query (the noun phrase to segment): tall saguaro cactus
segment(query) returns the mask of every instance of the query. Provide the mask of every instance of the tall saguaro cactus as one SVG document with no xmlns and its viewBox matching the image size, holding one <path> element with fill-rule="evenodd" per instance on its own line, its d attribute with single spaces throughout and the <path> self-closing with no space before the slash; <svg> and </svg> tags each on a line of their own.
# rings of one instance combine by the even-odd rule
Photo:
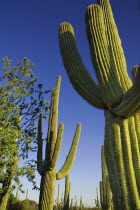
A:
<svg viewBox="0 0 140 210">
<path fill-rule="evenodd" d="M 37 167 L 38 171 L 41 176 L 40 192 L 39 205 L 39 210 L 51 210 L 53 209 L 54 201 L 54 194 L 55 184 L 56 180 L 62 179 L 63 178 L 69 173 L 74 161 L 78 144 L 81 130 L 81 124 L 79 123 L 78 122 L 75 134 L 69 153 L 64 164 L 60 170 L 56 173 L 56 164 L 58 156 L 60 151 L 62 138 L 64 129 L 64 124 L 61 123 L 58 129 L 58 109 L 59 95 L 60 89 L 61 77 L 59 76 L 55 87 L 52 92 L 51 102 L 51 106 L 49 118 L 48 128 L 47 139 L 45 156 L 45 160 L 43 162 L 42 153 L 42 120 L 41 115 L 38 124 L 38 144 L 37 163 Z"/>
<path fill-rule="evenodd" d="M 139 115 L 138 111 L 140 110 L 140 87 L 139 83 L 140 73 L 140 65 L 136 66 L 132 69 L 134 80 L 132 82 L 128 75 L 125 58 L 117 28 L 114 20 L 109 0 L 98 0 L 98 4 L 90 5 L 87 9 L 85 19 L 86 21 L 87 35 L 90 47 L 91 57 L 98 81 L 98 85 L 88 72 L 84 65 L 78 50 L 74 33 L 74 30 L 71 24 L 67 22 L 63 22 L 60 26 L 59 31 L 59 36 L 60 48 L 65 68 L 72 84 L 78 93 L 89 103 L 95 107 L 104 110 L 105 114 L 105 143 L 104 141 L 106 159 L 110 183 L 115 209 L 124 210 L 140 209 L 140 130 Z"/>
</svg>

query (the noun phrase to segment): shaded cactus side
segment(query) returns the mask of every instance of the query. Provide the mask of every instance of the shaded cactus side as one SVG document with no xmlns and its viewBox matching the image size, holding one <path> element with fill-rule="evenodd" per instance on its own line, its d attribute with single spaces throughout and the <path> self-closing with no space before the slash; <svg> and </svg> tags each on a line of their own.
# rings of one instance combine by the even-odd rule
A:
<svg viewBox="0 0 140 210">
<path fill-rule="evenodd" d="M 98 85 L 93 79 L 85 67 L 78 50 L 73 27 L 70 23 L 64 22 L 60 25 L 59 32 L 59 36 L 60 48 L 63 61 L 65 67 L 70 80 L 75 89 L 88 103 L 97 108 L 104 110 L 105 116 L 105 140 L 104 144 L 106 161 L 112 194 L 114 206 L 115 209 L 124 210 L 140 209 L 140 131 L 139 115 L 140 105 L 140 87 L 139 83 L 140 77 L 140 65 L 134 66 L 132 70 L 134 79 L 133 80 L 133 84 L 127 72 L 127 68 L 125 58 L 117 28 L 114 20 L 109 0 L 98 0 L 98 4 L 90 5 L 87 9 L 85 19 L 86 21 L 87 35 L 90 47 L 91 57 L 94 69 L 98 80 Z"/>
<path fill-rule="evenodd" d="M 41 115 L 38 124 L 38 142 L 37 163 L 37 169 L 39 173 L 41 176 L 40 193 L 39 202 L 39 210 L 51 210 L 53 209 L 54 201 L 54 194 L 55 184 L 56 180 L 62 179 L 63 178 L 69 173 L 74 161 L 78 144 L 81 130 L 81 125 L 79 122 L 77 125 L 76 131 L 73 140 L 69 153 L 66 158 L 66 160 L 64 164 L 61 169 L 57 172 L 56 171 L 56 164 L 61 146 L 61 144 L 64 128 L 64 124 L 61 123 L 57 129 L 58 123 L 58 109 L 59 95 L 60 89 L 61 77 L 59 76 L 55 87 L 52 92 L 51 103 L 51 104 L 48 127 L 47 139 L 46 146 L 45 159 L 43 162 L 42 147 L 42 117 Z"/>
</svg>

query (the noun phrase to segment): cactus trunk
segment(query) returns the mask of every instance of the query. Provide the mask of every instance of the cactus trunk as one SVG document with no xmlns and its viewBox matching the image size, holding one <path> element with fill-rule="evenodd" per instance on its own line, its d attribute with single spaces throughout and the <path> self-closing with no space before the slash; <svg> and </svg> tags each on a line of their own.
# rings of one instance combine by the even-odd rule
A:
<svg viewBox="0 0 140 210">
<path fill-rule="evenodd" d="M 106 123 L 105 146 L 105 152 L 110 181 L 112 193 L 113 193 L 113 198 L 115 209 L 123 210 L 125 205 L 125 209 L 140 209 L 140 185 L 139 187 L 140 182 L 139 177 L 140 177 L 139 150 L 139 142 L 136 130 L 136 126 L 135 122 L 138 120 L 136 118 L 138 114 L 124 119 L 116 116 L 110 112 L 106 111 L 105 115 L 106 119 Z"/>
<path fill-rule="evenodd" d="M 54 201 L 55 186 L 56 180 L 56 172 L 54 168 L 53 170 L 49 170 L 43 174 L 41 185 L 40 198 L 40 210 L 51 210 L 53 209 Z"/>
</svg>

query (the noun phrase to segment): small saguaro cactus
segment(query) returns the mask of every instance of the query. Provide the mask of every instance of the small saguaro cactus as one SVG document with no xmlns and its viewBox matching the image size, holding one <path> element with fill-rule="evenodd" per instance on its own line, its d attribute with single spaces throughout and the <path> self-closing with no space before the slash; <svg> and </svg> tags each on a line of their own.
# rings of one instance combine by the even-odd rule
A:
<svg viewBox="0 0 140 210">
<path fill-rule="evenodd" d="M 65 188 L 64 199 L 64 203 L 63 210 L 69 210 L 69 204 L 70 190 L 70 180 L 69 182 L 70 178 L 70 177 L 69 173 L 66 177 L 65 175 Z"/>
<path fill-rule="evenodd" d="M 70 206 L 70 210 L 73 210 L 73 198 L 71 198 Z"/>
<path fill-rule="evenodd" d="M 42 153 L 42 117 L 41 115 L 38 124 L 38 143 L 37 164 L 37 169 L 39 173 L 41 176 L 40 193 L 39 204 L 39 210 L 51 210 L 53 209 L 54 201 L 54 193 L 56 179 L 57 180 L 64 178 L 70 171 L 74 161 L 78 144 L 81 130 L 81 125 L 79 122 L 77 125 L 76 131 L 74 137 L 69 153 L 64 164 L 61 169 L 57 172 L 56 171 L 56 164 L 60 150 L 64 127 L 64 124 L 61 123 L 58 129 L 58 109 L 59 95 L 60 89 L 61 77 L 59 76 L 55 87 L 52 92 L 49 120 L 48 127 L 47 139 L 46 146 L 45 159 L 43 162 Z"/>
<path fill-rule="evenodd" d="M 102 207 L 102 210 L 111 210 L 111 193 L 109 181 L 109 177 L 108 176 L 106 162 L 104 152 L 104 145 L 102 145 L 101 156 L 102 173 L 102 181 L 100 181 L 100 203 Z"/>
<path fill-rule="evenodd" d="M 82 199 L 82 195 L 80 198 L 80 206 L 79 210 L 83 210 L 84 208 L 83 202 Z"/>
<path fill-rule="evenodd" d="M 89 73 L 84 65 L 78 50 L 75 37 L 74 30 L 71 24 L 67 22 L 63 22 L 60 26 L 59 31 L 59 40 L 61 53 L 64 65 L 70 80 L 73 86 L 80 95 L 89 103 L 96 108 L 103 109 L 105 113 L 105 142 L 104 142 L 106 162 L 109 176 L 110 184 L 114 206 L 116 210 L 140 210 L 140 122 L 139 114 L 140 108 L 140 87 L 139 83 L 140 79 L 140 65 L 134 66 L 132 70 L 133 76 L 133 83 L 131 80 L 127 72 L 127 68 L 124 53 L 121 45 L 121 41 L 118 32 L 113 16 L 109 0 L 97 0 L 98 4 L 91 5 L 87 8 L 85 17 L 86 23 L 87 35 L 90 47 L 91 57 L 94 69 L 98 80 L 98 85 L 94 80 Z"/>
<path fill-rule="evenodd" d="M 98 196 L 98 191 L 96 187 L 96 195 L 95 204 L 98 209 L 100 206 L 100 202 Z"/>
</svg>

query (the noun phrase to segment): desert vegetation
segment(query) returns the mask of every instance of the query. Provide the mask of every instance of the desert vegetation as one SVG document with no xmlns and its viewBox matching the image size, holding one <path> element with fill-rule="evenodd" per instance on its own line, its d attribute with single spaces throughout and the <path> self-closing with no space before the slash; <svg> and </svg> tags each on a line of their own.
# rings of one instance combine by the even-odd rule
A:
<svg viewBox="0 0 140 210">
<path fill-rule="evenodd" d="M 95 189 L 96 193 L 95 204 L 97 206 L 86 207 L 83 202 L 83 198 L 80 196 L 80 202 L 77 201 L 77 196 L 71 197 L 72 184 L 70 178 L 70 173 L 75 159 L 81 132 L 81 123 L 77 123 L 76 130 L 68 153 L 65 161 L 60 170 L 56 172 L 56 165 L 61 147 L 64 129 L 64 123 L 58 124 L 58 111 L 61 76 L 58 76 L 55 87 L 51 90 L 43 90 L 42 84 L 38 84 L 33 72 L 33 66 L 28 58 L 23 58 L 20 63 L 18 60 L 13 68 L 12 61 L 6 57 L 2 60 L 3 68 L 3 74 L 0 78 L 0 150 L 0 210 L 36 210 L 87 210 L 91 209 L 98 210 L 140 210 L 140 106 L 140 99 L 139 95 L 140 89 L 139 81 L 140 71 L 140 65 L 134 66 L 132 70 L 133 81 L 128 75 L 125 57 L 109 0 L 98 0 L 98 3 L 91 5 L 87 8 L 85 17 L 87 34 L 93 66 L 98 80 L 98 84 L 96 83 L 87 70 L 80 56 L 77 45 L 73 26 L 68 22 L 64 22 L 60 24 L 59 31 L 59 41 L 61 54 L 64 65 L 69 78 L 75 90 L 92 106 L 104 111 L 105 119 L 105 132 L 104 143 L 101 148 L 101 164 L 102 174 L 98 189 Z M 29 200 L 27 191 L 25 200 L 21 201 L 18 196 L 18 190 L 22 192 L 22 184 L 19 179 L 25 175 L 29 181 L 33 183 L 33 188 L 38 189 L 34 180 L 36 170 L 40 175 L 39 200 L 39 204 Z M 54 198 L 56 181 L 65 178 L 65 188 L 62 199 L 60 199 L 59 186 L 56 201 Z M 43 139 L 43 128 L 44 119 L 48 119 L 47 139 Z M 36 153 L 36 160 L 29 160 L 28 156 L 30 152 Z M 50 103 L 44 98 L 51 91 L 51 98 Z M 18 189 L 16 196 L 12 193 L 14 189 Z M 43 151 L 45 151 L 45 157 L 43 157 Z M 46 149 L 43 148 L 46 143 Z M 22 166 L 19 164 L 22 160 Z"/>
</svg>

